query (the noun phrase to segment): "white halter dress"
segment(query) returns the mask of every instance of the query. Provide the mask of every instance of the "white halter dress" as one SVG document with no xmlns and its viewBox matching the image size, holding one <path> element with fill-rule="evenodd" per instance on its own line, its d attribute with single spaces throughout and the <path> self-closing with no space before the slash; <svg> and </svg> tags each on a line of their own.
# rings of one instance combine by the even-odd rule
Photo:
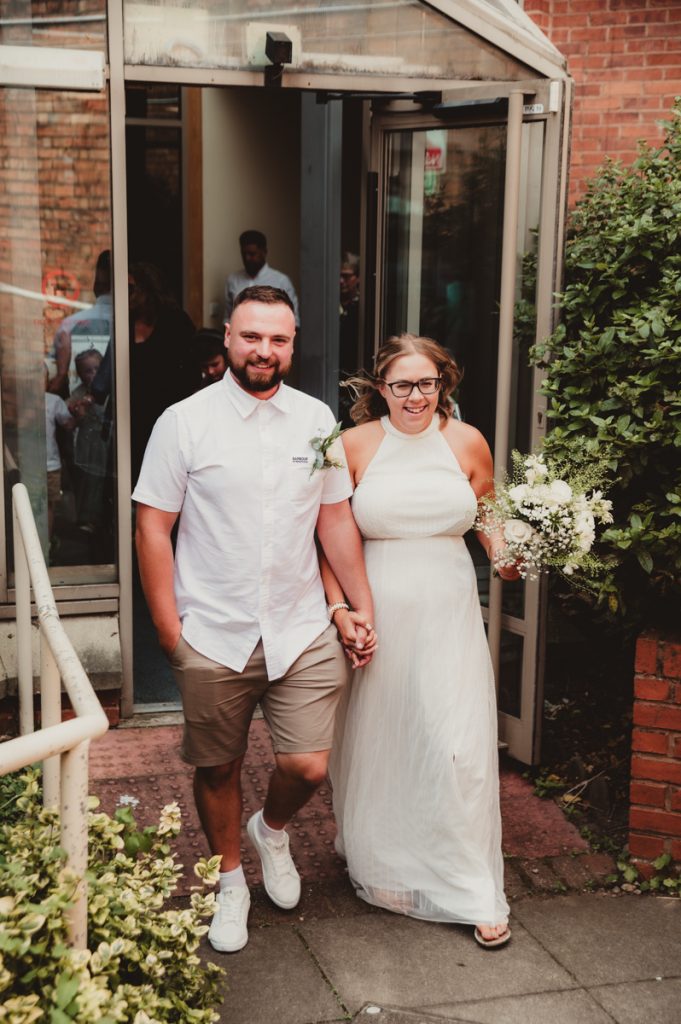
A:
<svg viewBox="0 0 681 1024">
<path fill-rule="evenodd" d="M 430 426 L 416 436 L 398 431 L 386 416 L 380 421 L 386 434 L 353 495 L 353 512 L 365 541 L 364 554 L 374 598 L 379 649 L 369 665 L 353 674 L 348 698 L 339 712 L 331 765 L 339 851 L 347 860 L 349 874 L 358 894 L 368 902 L 424 919 L 471 924 L 495 924 L 507 919 L 508 907 L 503 890 L 495 693 L 492 669 L 479 605 L 474 567 L 463 537 L 476 518 L 476 497 L 441 431 L 437 414 Z"/>
</svg>

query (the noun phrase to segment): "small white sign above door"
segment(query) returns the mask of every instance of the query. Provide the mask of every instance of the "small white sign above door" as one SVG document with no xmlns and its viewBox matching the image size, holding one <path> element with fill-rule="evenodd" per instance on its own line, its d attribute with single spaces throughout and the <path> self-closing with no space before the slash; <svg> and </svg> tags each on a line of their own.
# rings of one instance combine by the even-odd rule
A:
<svg viewBox="0 0 681 1024">
<path fill-rule="evenodd" d="M 59 88 L 92 91 L 102 91 L 104 84 L 105 56 L 103 52 L 63 48 L 1 45 L 0 50 L 0 85 L 40 88 Z"/>
</svg>

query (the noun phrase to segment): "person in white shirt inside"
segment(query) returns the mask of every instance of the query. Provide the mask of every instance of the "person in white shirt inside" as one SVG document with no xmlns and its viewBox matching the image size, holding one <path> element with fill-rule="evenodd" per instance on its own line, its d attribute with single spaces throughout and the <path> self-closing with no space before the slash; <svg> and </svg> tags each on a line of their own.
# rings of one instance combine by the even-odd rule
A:
<svg viewBox="0 0 681 1024">
<path fill-rule="evenodd" d="M 334 608 L 327 609 L 316 554 L 315 533 L 355 613 L 346 653 L 354 665 L 367 663 L 375 647 L 372 600 L 364 565 L 361 540 L 348 501 L 352 489 L 340 444 L 319 469 L 310 441 L 331 435 L 336 419 L 325 404 L 284 384 L 292 359 L 296 321 L 288 294 L 270 287 L 252 287 L 237 296 L 225 337 L 229 366 L 223 380 L 170 407 L 160 417 L 151 436 L 133 498 L 137 501 L 137 546 L 142 583 L 161 646 L 169 658 L 182 696 L 185 723 L 182 756 L 196 767 L 194 789 L 199 815 L 213 854 L 222 854 L 221 887 L 208 940 L 219 951 L 233 952 L 246 945 L 250 898 L 240 859 L 242 801 L 240 775 L 251 718 L 258 700 L 271 732 L 276 762 L 263 809 L 248 820 L 247 831 L 261 858 L 265 890 L 276 905 L 290 910 L 300 898 L 300 879 L 290 855 L 285 825 L 325 778 L 332 739 L 335 709 L 346 678 L 344 656 L 333 623 Z M 175 558 L 170 535 L 181 511 Z"/>
<path fill-rule="evenodd" d="M 257 230 L 247 230 L 240 235 L 239 242 L 244 270 L 235 271 L 227 277 L 225 288 L 225 322 L 230 320 L 237 295 L 247 287 L 258 286 L 268 286 L 280 289 L 287 294 L 292 304 L 296 327 L 300 327 L 298 299 L 293 284 L 287 275 L 269 266 L 267 262 L 267 240 L 265 235 Z"/>
</svg>

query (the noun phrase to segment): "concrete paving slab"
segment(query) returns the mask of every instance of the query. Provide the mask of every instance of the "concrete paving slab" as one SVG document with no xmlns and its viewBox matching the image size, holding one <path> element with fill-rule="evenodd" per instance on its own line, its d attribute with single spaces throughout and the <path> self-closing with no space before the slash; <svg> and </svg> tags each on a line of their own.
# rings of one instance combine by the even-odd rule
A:
<svg viewBox="0 0 681 1024">
<path fill-rule="evenodd" d="M 405 1011 L 382 1007 L 377 1004 L 368 1003 L 353 1019 L 352 1024 L 467 1024 L 460 1018 L 444 1017 L 440 1015 L 435 1017 L 418 1012 Z"/>
<path fill-rule="evenodd" d="M 511 945 L 493 952 L 480 949 L 474 942 L 470 928 L 424 922 L 385 912 L 376 912 L 363 917 L 300 923 L 300 930 L 316 959 L 347 1007 L 354 1013 L 368 1000 L 405 1009 L 419 1008 L 424 1011 L 437 1004 L 453 1004 L 479 998 L 481 991 L 491 997 L 536 992 L 539 978 L 543 989 L 564 989 L 576 987 L 570 975 L 516 922 Z"/>
<path fill-rule="evenodd" d="M 205 939 L 201 950 L 202 956 L 224 968 L 227 973 L 225 997 L 220 1012 L 220 1024 L 309 1024 L 313 1022 L 329 1022 L 347 1019 L 347 1015 L 294 928 L 290 926 L 249 928 L 249 941 L 246 947 L 235 954 L 221 954 L 214 952 Z"/>
<path fill-rule="evenodd" d="M 455 1012 L 459 1020 L 475 1024 L 553 1024 L 612 1024 L 612 1019 L 584 989 L 570 991 L 539 993 L 460 1004 L 429 1007 L 429 1011 L 444 1015 Z"/>
<path fill-rule="evenodd" d="M 681 901 L 674 898 L 638 896 L 619 897 L 603 894 L 558 896 L 547 900 L 522 900 L 513 905 L 513 919 L 520 922 L 563 967 L 573 974 L 579 985 L 588 987 L 616 982 L 628 982 L 681 974 Z"/>
<path fill-rule="evenodd" d="M 595 988 L 589 990 L 591 994 L 619 1024 L 656 1024 L 661 1021 L 667 1024 L 679 1024 L 681 1020 L 681 978 L 671 979 L 664 979 L 660 981 L 650 981 Z"/>
</svg>

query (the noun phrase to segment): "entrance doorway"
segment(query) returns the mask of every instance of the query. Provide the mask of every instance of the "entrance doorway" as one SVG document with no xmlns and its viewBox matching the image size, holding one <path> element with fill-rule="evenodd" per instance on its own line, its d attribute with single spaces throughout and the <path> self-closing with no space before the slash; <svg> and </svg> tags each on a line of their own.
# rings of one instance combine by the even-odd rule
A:
<svg viewBox="0 0 681 1024">
<path fill-rule="evenodd" d="M 358 261 L 361 243 L 362 151 L 365 105 L 361 99 L 350 97 L 317 104 L 317 96 L 293 90 L 265 91 L 259 88 L 190 88 L 129 82 L 126 88 L 126 149 L 129 264 L 152 263 L 161 270 L 175 298 L 198 328 L 223 329 L 225 309 L 225 281 L 228 273 L 241 269 L 239 235 L 249 228 L 264 232 L 268 241 L 268 264 L 290 277 L 301 303 L 301 320 L 290 384 L 320 396 L 338 411 L 339 346 L 342 333 L 348 371 L 363 364 L 359 316 L 353 319 L 354 335 L 341 318 L 340 272 L 344 253 Z M 179 698 L 168 662 L 158 647 L 133 556 L 133 678 L 135 711 L 155 711 L 179 707 Z M 323 167 L 311 119 L 325 132 L 334 155 L 330 165 Z M 319 239 L 332 220 L 333 251 L 322 267 L 317 255 Z M 321 315 L 332 319 L 331 330 L 316 330 Z M 318 201 L 333 207 L 319 214 Z M 325 224 L 314 228 L 320 215 Z"/>
<path fill-rule="evenodd" d="M 493 451 L 498 440 L 499 323 L 509 123 L 506 102 L 442 104 L 436 93 L 426 98 L 361 97 L 288 90 L 207 87 L 190 90 L 199 100 L 192 110 L 201 130 L 179 118 L 176 150 L 168 148 L 168 132 L 160 139 L 180 172 L 170 171 L 180 209 L 174 213 L 175 237 L 162 245 L 183 269 L 193 268 L 195 300 L 192 309 L 195 326 L 221 329 L 224 319 L 224 283 L 227 273 L 240 268 L 238 236 L 250 227 L 267 234 L 269 264 L 289 276 L 300 298 L 301 322 L 292 384 L 325 400 L 338 413 L 340 370 L 370 369 L 373 352 L 387 335 L 407 331 L 433 337 L 450 349 L 465 373 L 456 397 L 455 414 L 480 429 Z M 504 585 L 501 595 L 498 682 L 501 731 L 514 751 L 531 761 L 536 705 L 539 603 L 537 586 L 521 581 Z M 545 121 L 532 106 L 519 124 L 521 146 L 517 242 L 513 255 L 518 269 L 516 293 L 534 301 L 532 275 L 522 282 L 523 269 L 532 271 L 541 219 L 541 182 L 545 147 Z M 141 709 L 178 702 L 172 672 L 158 648 L 139 584 L 134 591 L 135 704 Z M 511 406 L 503 449 L 531 450 L 539 400 L 527 355 L 535 334 L 532 325 L 512 337 Z M 355 337 L 341 352 L 340 269 L 354 255 L 360 264 Z M 470 538 L 484 620 L 490 618 L 490 567 L 476 539 Z M 137 204 L 130 240 L 147 238 L 161 201 Z M 135 176 L 155 165 L 147 132 L 147 159 L 128 160 L 130 194 L 144 194 Z M 180 284 L 186 309 L 191 295 L 184 275 Z M 188 233 L 188 207 L 201 226 Z"/>
</svg>

